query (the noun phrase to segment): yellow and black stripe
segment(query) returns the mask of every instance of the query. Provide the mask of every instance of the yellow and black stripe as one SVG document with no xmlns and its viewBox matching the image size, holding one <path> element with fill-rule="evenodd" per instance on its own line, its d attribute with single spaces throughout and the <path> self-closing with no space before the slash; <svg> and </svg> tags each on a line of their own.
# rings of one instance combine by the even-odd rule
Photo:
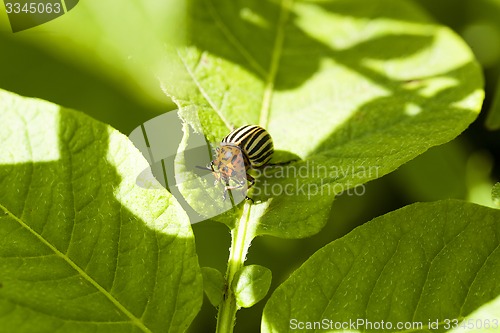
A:
<svg viewBox="0 0 500 333">
<path fill-rule="evenodd" d="M 222 140 L 222 144 L 235 145 L 240 148 L 250 163 L 252 168 L 258 168 L 267 164 L 272 157 L 274 150 L 272 139 L 269 133 L 262 127 L 255 125 L 245 125 L 234 130 L 230 133 Z"/>
</svg>

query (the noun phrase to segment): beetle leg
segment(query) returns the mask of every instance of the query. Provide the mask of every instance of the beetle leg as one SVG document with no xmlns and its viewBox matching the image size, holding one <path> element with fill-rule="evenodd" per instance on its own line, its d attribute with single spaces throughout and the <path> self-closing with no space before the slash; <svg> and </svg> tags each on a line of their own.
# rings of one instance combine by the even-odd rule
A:
<svg viewBox="0 0 500 333">
<path fill-rule="evenodd" d="M 246 176 L 246 177 L 250 184 L 249 184 L 247 189 L 249 189 L 255 184 L 255 180 L 252 176 L 247 173 Z"/>
<path fill-rule="evenodd" d="M 242 187 L 242 185 L 231 186 L 227 185 L 224 188 L 223 200 L 226 200 L 227 194 L 228 191 L 231 190 L 238 189 Z"/>
<path fill-rule="evenodd" d="M 251 188 L 255 184 L 255 180 L 251 175 L 247 173 L 246 176 L 247 180 L 249 183 L 247 190 Z M 256 202 L 251 198 L 246 195 L 245 198 L 246 200 L 250 200 L 253 204 L 254 203 Z"/>
<path fill-rule="evenodd" d="M 241 185 L 238 185 L 234 186 L 226 186 L 225 188 L 226 192 L 228 190 L 239 189 L 243 186 Z"/>
</svg>

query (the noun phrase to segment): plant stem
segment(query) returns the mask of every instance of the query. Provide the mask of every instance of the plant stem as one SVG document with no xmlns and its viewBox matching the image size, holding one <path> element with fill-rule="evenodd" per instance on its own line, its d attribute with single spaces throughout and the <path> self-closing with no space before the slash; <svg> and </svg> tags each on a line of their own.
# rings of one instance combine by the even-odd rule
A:
<svg viewBox="0 0 500 333">
<path fill-rule="evenodd" d="M 236 313 L 239 308 L 236 303 L 236 299 L 231 287 L 235 274 L 242 268 L 251 242 L 255 236 L 255 227 L 250 225 L 250 214 L 251 204 L 247 202 L 244 205 L 243 213 L 232 232 L 232 241 L 225 279 L 227 288 L 223 299 L 218 309 L 217 326 L 216 333 L 229 333 L 233 332 L 236 318 Z"/>
</svg>

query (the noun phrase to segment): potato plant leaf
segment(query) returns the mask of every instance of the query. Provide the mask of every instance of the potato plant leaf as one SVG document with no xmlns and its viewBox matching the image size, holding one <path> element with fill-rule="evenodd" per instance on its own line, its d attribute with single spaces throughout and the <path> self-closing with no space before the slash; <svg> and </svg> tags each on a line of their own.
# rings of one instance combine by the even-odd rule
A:
<svg viewBox="0 0 500 333">
<path fill-rule="evenodd" d="M 213 306 L 217 307 L 222 300 L 224 292 L 224 288 L 225 284 L 224 278 L 221 272 L 215 268 L 207 267 L 202 267 L 201 269 L 203 277 L 203 284 L 205 293 L 210 302 Z"/>
<path fill-rule="evenodd" d="M 481 306 L 480 308 L 473 312 L 461 321 L 457 322 L 453 322 L 453 329 L 449 332 L 456 333 L 468 333 L 477 332 L 475 333 L 484 332 L 492 333 L 495 332 L 500 332 L 500 319 L 498 314 L 500 313 L 500 297 L 497 297 L 496 299 Z"/>
<path fill-rule="evenodd" d="M 240 271 L 236 273 L 232 286 L 236 299 L 236 303 L 241 307 L 250 307 L 252 306 L 261 300 L 266 296 L 271 284 L 272 274 L 268 268 L 260 265 L 251 265 L 247 266 L 244 266 Z"/>
<path fill-rule="evenodd" d="M 500 295 L 500 211 L 475 204 L 452 200 L 430 203 L 417 203 L 379 217 L 359 227 L 344 237 L 333 242 L 316 252 L 279 287 L 274 292 L 265 307 L 262 323 L 262 332 L 289 332 L 302 323 L 327 320 L 334 328 L 345 322 L 361 320 L 373 323 L 387 323 L 376 332 L 411 331 L 427 331 L 435 329 L 430 323 L 437 322 L 440 330 L 452 329 L 451 323 L 462 320 L 471 313 Z M 396 328 L 398 322 L 413 325 L 423 324 L 421 328 L 413 327 Z M 348 327 L 360 331 L 374 331 L 365 326 Z M 497 314 L 492 319 L 499 319 Z"/>
<path fill-rule="evenodd" d="M 0 90 L 0 140 L 2 144 L 0 152 L 0 281 L 0 325 L 2 331 L 15 333 L 22 332 L 180 332 L 186 330 L 201 306 L 202 296 L 202 281 L 192 234 L 187 217 L 173 197 L 165 189 L 145 190 L 135 184 L 137 174 L 148 166 L 147 162 L 126 137 L 117 131 L 82 114 L 44 101 L 20 97 Z"/>
<path fill-rule="evenodd" d="M 188 8 L 189 45 L 178 50 L 178 72 L 160 76 L 165 92 L 180 106 L 197 112 L 203 134 L 215 145 L 234 127 L 246 124 L 259 124 L 269 130 L 274 140 L 276 151 L 275 162 L 300 159 L 288 166 L 266 169 L 248 195 L 256 201 L 249 222 L 255 224 L 256 233 L 288 238 L 306 237 L 318 232 L 324 224 L 335 195 L 343 191 L 353 191 L 358 186 L 388 173 L 432 147 L 449 141 L 457 136 L 477 117 L 483 98 L 481 71 L 465 43 L 449 29 L 433 22 L 410 2 L 394 0 L 316 2 L 287 0 L 277 1 L 229 1 L 193 0 Z"/>
</svg>

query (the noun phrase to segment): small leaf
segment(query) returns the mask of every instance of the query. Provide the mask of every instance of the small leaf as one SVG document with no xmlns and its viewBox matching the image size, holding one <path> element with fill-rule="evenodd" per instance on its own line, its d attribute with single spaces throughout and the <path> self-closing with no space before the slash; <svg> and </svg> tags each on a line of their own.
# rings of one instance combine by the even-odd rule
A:
<svg viewBox="0 0 500 333">
<path fill-rule="evenodd" d="M 500 182 L 498 182 L 493 186 L 492 191 L 492 199 L 494 204 L 498 206 L 500 206 Z"/>
<path fill-rule="evenodd" d="M 69 332 L 181 332 L 186 330 L 200 308 L 203 296 L 201 275 L 195 250 L 193 235 L 186 215 L 172 196 L 165 189 L 145 190 L 136 185 L 136 176 L 149 165 L 126 137 L 117 131 L 80 113 L 40 100 L 23 98 L 0 90 L 0 140 L 2 144 L 0 152 L 0 251 L 0 325 L 5 332 L 32 332 L 51 333 L 58 329 Z"/>
<path fill-rule="evenodd" d="M 220 271 L 214 268 L 208 267 L 202 267 L 201 269 L 203 277 L 203 284 L 204 290 L 211 304 L 216 307 L 219 305 L 223 298 L 224 294 L 225 279 L 224 278 Z"/>
<path fill-rule="evenodd" d="M 270 286 L 272 277 L 272 273 L 268 268 L 258 265 L 251 265 L 247 266 L 244 266 L 235 276 L 232 287 L 236 298 L 237 305 L 241 307 L 247 308 L 252 306 L 261 300 L 266 296 Z"/>
<path fill-rule="evenodd" d="M 290 332 L 300 322 L 312 322 L 327 319 L 335 323 L 342 323 L 360 319 L 379 323 L 383 321 L 393 325 L 394 331 L 397 322 L 410 323 L 424 323 L 423 331 L 428 330 L 428 323 L 437 321 L 443 325 L 445 320 L 461 320 L 484 304 L 500 295 L 500 211 L 474 204 L 453 200 L 431 203 L 420 203 L 411 205 L 377 218 L 356 229 L 344 237 L 329 244 L 315 253 L 280 286 L 274 292 L 265 307 L 262 325 L 262 332 Z"/>
</svg>

